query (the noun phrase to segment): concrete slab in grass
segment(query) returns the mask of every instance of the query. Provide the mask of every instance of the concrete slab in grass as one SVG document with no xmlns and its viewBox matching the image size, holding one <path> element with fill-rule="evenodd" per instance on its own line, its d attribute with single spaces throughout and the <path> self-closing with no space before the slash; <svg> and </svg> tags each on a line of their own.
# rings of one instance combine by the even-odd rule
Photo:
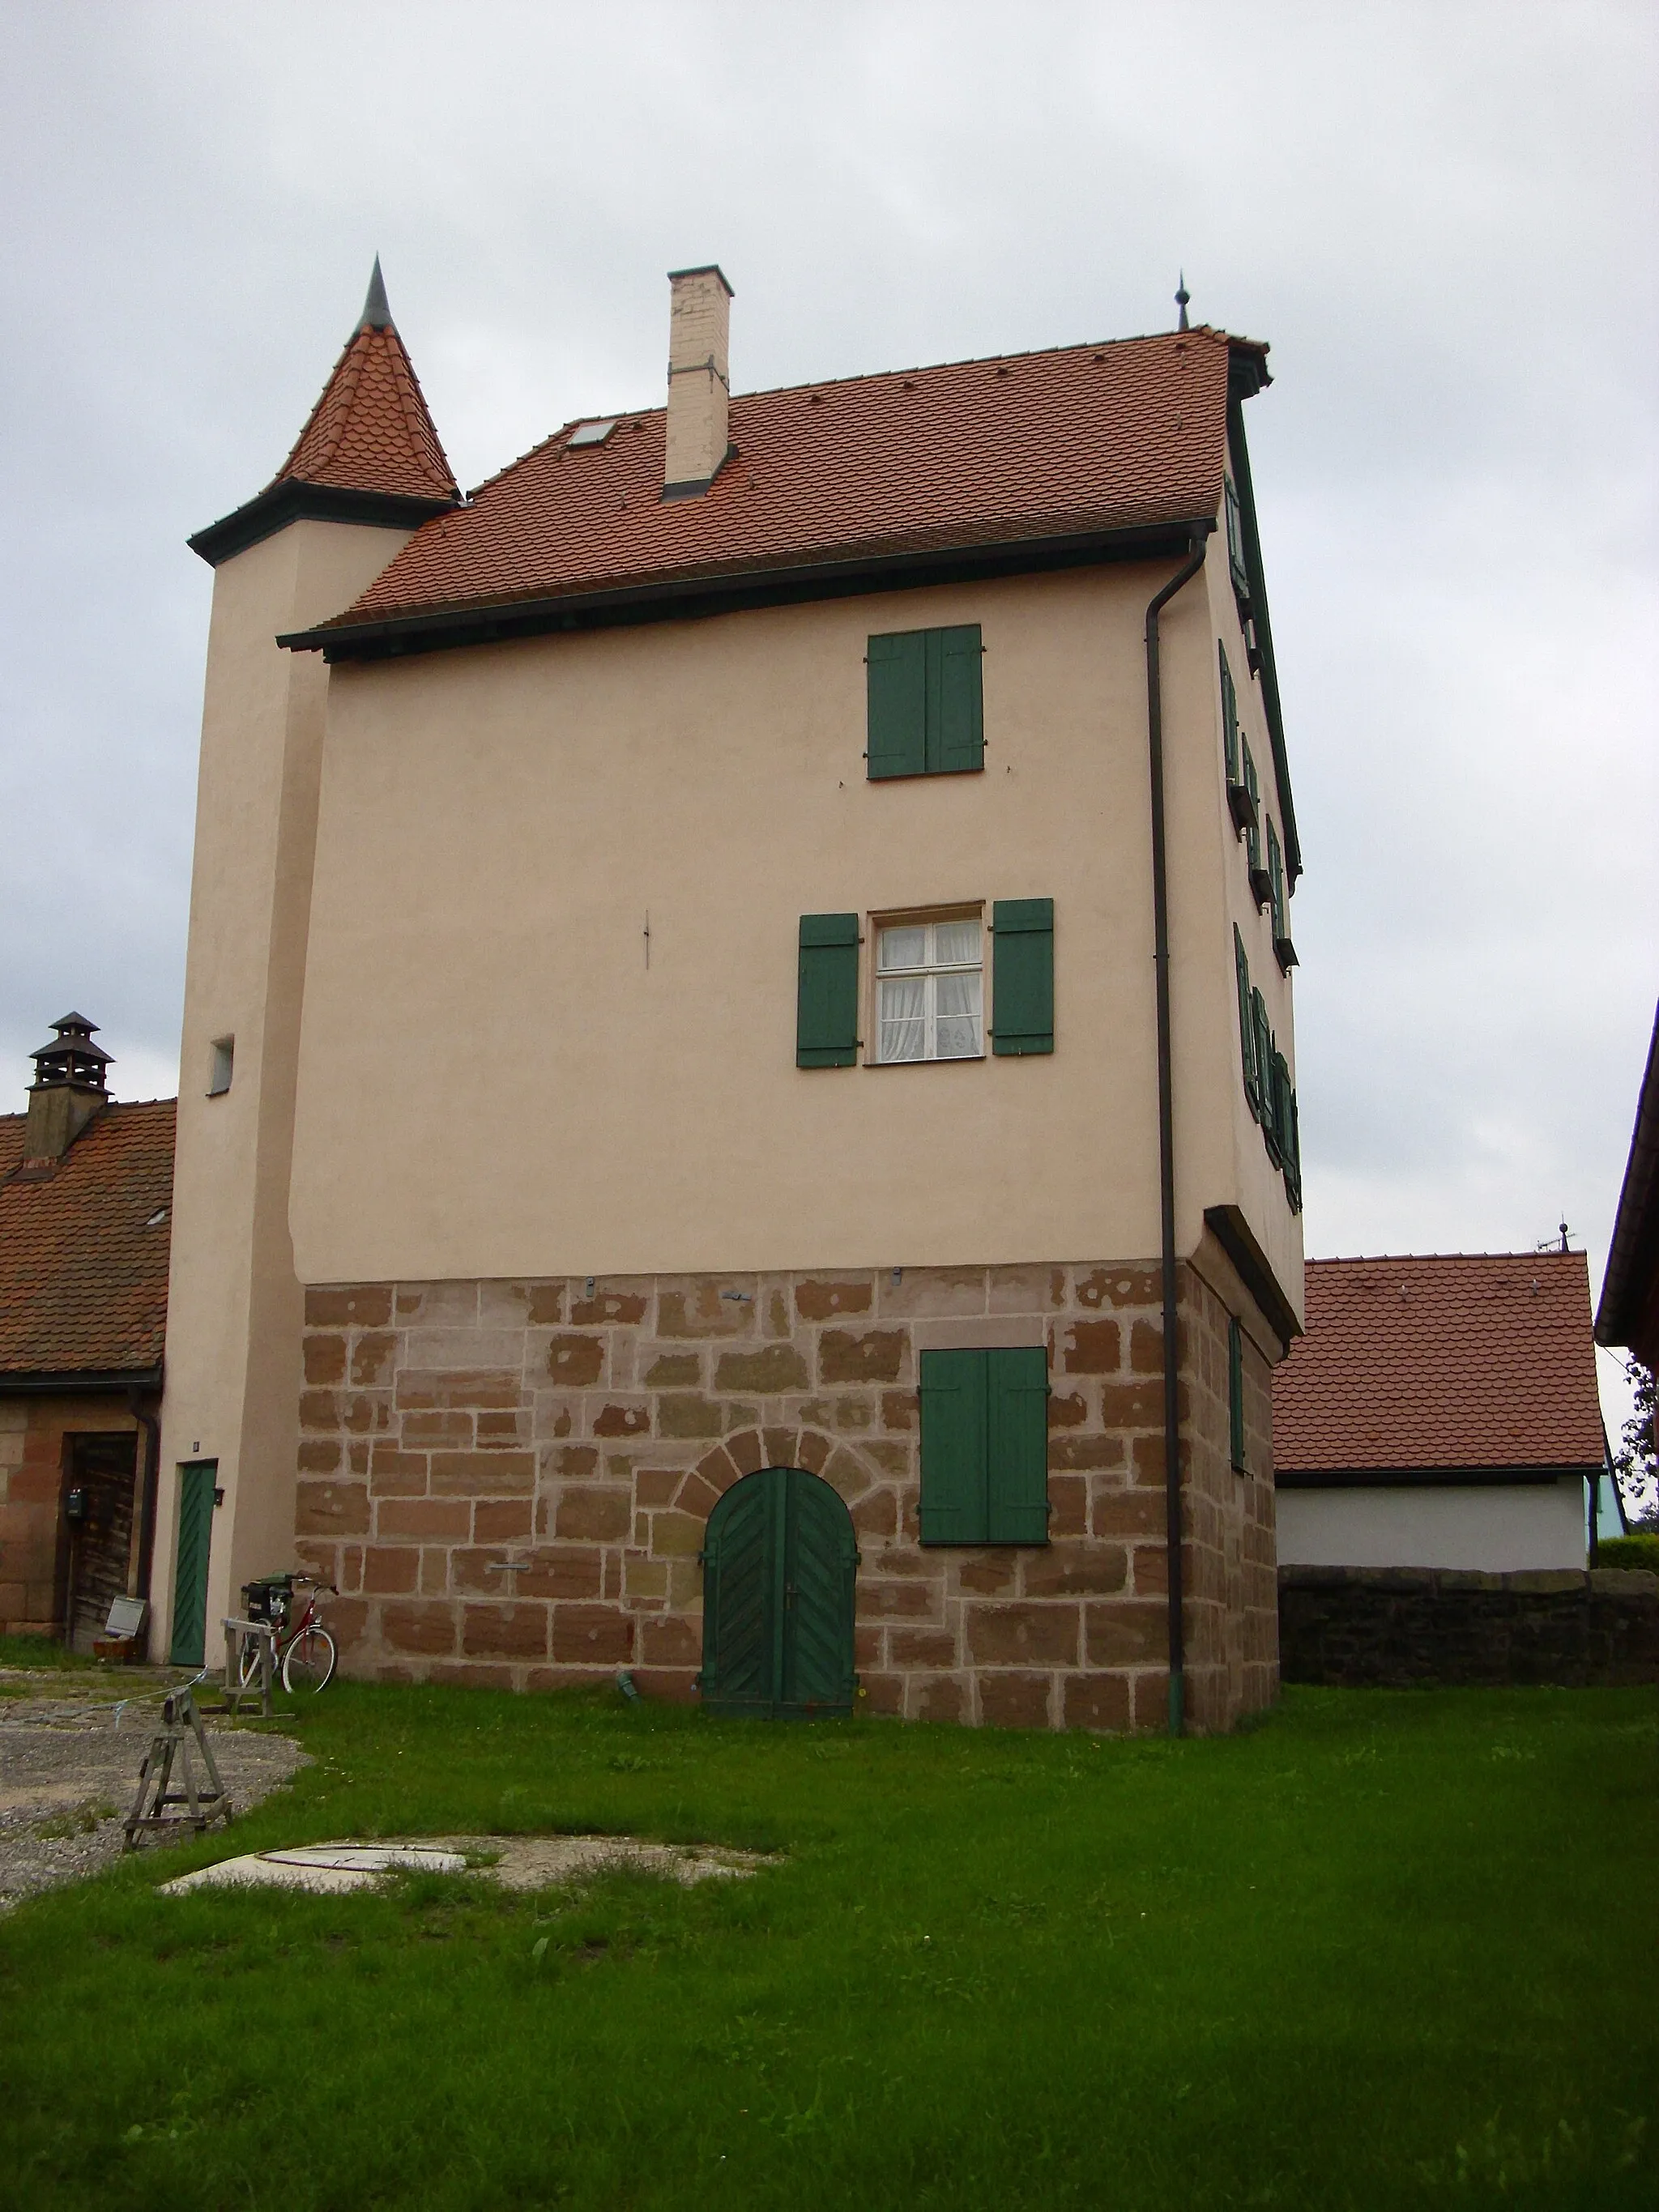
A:
<svg viewBox="0 0 1659 2212">
<path fill-rule="evenodd" d="M 373 1844 L 344 1841 L 246 1855 L 227 1859 L 161 1886 L 161 1894 L 179 1894 L 204 1887 L 255 1886 L 297 1888 L 321 1894 L 368 1888 L 390 1874 L 404 1870 L 475 1875 L 521 1892 L 571 1885 L 613 1871 L 630 1869 L 688 1886 L 708 1879 L 746 1878 L 778 1860 L 764 1855 L 710 1846 L 672 1846 L 628 1837 L 552 1835 L 476 1835 L 436 1838 L 395 1839 Z"/>
</svg>

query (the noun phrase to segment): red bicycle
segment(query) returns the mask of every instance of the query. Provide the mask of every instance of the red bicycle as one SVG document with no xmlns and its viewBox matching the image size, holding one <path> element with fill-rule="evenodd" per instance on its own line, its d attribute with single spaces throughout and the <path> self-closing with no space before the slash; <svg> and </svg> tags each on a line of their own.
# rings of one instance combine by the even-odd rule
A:
<svg viewBox="0 0 1659 2212">
<path fill-rule="evenodd" d="M 264 1577 L 243 1588 L 245 1618 L 269 1622 L 273 1631 L 273 1671 L 279 1674 L 284 1690 L 290 1695 L 320 1692 L 332 1678 L 337 1662 L 336 1644 L 319 1617 L 319 1603 L 339 1595 L 336 1589 L 299 1571 Z M 239 1657 L 240 1686 L 250 1687 L 258 1680 L 259 1644 L 256 1638 L 245 1638 Z M 302 1610 L 295 1617 L 295 1598 L 301 1590 L 309 1590 Z"/>
</svg>

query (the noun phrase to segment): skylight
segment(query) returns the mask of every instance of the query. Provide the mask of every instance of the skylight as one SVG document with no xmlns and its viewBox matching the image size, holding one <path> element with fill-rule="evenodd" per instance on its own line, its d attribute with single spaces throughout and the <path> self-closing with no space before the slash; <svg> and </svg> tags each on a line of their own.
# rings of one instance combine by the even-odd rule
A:
<svg viewBox="0 0 1659 2212">
<path fill-rule="evenodd" d="M 616 418 L 582 422 L 574 430 L 568 441 L 569 447 L 596 446 L 605 442 L 616 427 Z"/>
</svg>

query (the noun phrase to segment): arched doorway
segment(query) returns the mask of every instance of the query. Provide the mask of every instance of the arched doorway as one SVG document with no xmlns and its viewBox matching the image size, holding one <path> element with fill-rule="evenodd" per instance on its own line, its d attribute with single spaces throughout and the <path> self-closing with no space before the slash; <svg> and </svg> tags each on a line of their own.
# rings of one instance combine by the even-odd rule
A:
<svg viewBox="0 0 1659 2212">
<path fill-rule="evenodd" d="M 829 1484 L 800 1468 L 775 1467 L 748 1474 L 724 1493 L 709 1516 L 706 1537 L 702 1670 L 698 1679 L 707 1710 L 727 1717 L 799 1717 L 848 1714 L 853 1702 L 854 1583 L 859 1556 L 852 1520 L 844 1502 Z"/>
</svg>

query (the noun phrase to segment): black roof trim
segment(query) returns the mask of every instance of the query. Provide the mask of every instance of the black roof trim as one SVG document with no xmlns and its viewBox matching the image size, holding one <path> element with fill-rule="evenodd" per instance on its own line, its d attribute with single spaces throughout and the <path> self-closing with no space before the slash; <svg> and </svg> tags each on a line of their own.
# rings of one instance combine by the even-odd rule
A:
<svg viewBox="0 0 1659 2212">
<path fill-rule="evenodd" d="M 1203 1218 L 1269 1323 L 1288 1350 L 1292 1340 L 1304 1333 L 1289 1299 L 1278 1282 L 1272 1266 L 1240 1207 L 1231 1204 L 1206 1207 Z"/>
<path fill-rule="evenodd" d="M 1642 1327 L 1644 1308 L 1659 1268 L 1659 1015 L 1656 1012 L 1595 1323 L 1595 1340 L 1604 1346 L 1630 1346 Z"/>
<path fill-rule="evenodd" d="M 281 478 L 234 512 L 197 532 L 185 541 L 190 548 L 211 566 L 216 566 L 299 520 L 316 520 L 410 529 L 460 503 L 458 498 L 412 496 L 316 484 L 293 478 Z"/>
<path fill-rule="evenodd" d="M 61 1395 L 161 1389 L 164 1369 L 159 1364 L 149 1367 L 122 1370 L 52 1370 L 0 1372 L 0 1396 L 33 1395 Z"/>
<path fill-rule="evenodd" d="M 1251 590 L 1252 614 L 1261 659 L 1260 678 L 1273 755 L 1285 846 L 1285 860 L 1291 890 L 1304 868 L 1295 815 L 1259 532 L 1243 415 L 1243 399 L 1250 395 L 1236 373 L 1243 364 L 1239 352 L 1230 355 L 1228 442 L 1240 504 Z M 1264 363 L 1261 364 L 1261 384 L 1267 381 Z"/>
<path fill-rule="evenodd" d="M 1275 1469 L 1275 1486 L 1280 1488 L 1314 1489 L 1370 1486 L 1391 1488 L 1547 1485 L 1564 1480 L 1587 1478 L 1606 1473 L 1604 1462 L 1583 1464 L 1358 1468 L 1302 1469 L 1281 1467 Z"/>
<path fill-rule="evenodd" d="M 347 625 L 337 623 L 277 636 L 277 645 L 292 650 L 321 651 L 328 662 L 385 659 L 571 630 L 715 615 L 743 610 L 1000 575 L 1010 575 L 1179 554 L 1188 550 L 1194 534 L 1212 532 L 1216 519 L 1202 517 L 1121 530 L 920 550 L 786 568 L 757 568 L 690 576 L 617 589 L 463 606 Z"/>
</svg>

